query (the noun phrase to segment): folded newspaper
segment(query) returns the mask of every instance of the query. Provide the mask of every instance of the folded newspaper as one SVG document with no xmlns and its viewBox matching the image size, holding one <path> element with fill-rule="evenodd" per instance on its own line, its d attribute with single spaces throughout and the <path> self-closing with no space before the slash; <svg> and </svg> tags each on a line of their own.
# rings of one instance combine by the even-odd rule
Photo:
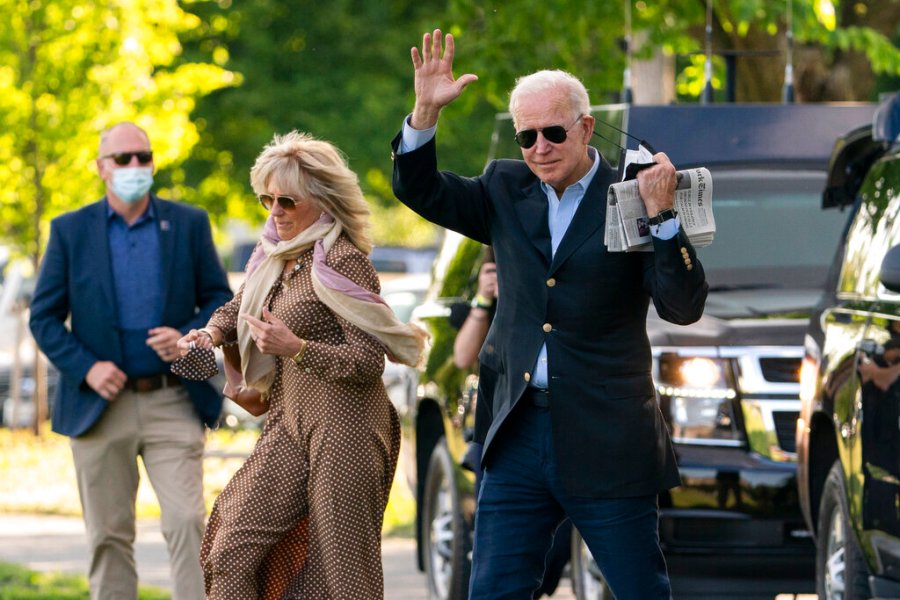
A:
<svg viewBox="0 0 900 600">
<path fill-rule="evenodd" d="M 639 196 L 637 179 L 614 183 L 609 187 L 607 203 L 605 242 L 610 252 L 653 251 L 648 214 L 643 201 Z M 679 180 L 675 193 L 675 206 L 681 225 L 694 247 L 703 247 L 712 243 L 716 228 L 712 208 L 713 183 L 709 170 L 703 167 L 678 171 Z"/>
</svg>

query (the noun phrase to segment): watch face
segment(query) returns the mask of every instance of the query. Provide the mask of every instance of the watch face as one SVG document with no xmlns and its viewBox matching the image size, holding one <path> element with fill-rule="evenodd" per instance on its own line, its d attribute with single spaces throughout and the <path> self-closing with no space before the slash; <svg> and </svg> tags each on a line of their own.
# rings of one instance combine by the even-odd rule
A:
<svg viewBox="0 0 900 600">
<path fill-rule="evenodd" d="M 666 221 L 674 218 L 678 213 L 673 209 L 666 209 L 659 212 L 656 216 L 649 219 L 650 224 L 654 225 L 658 225 Z"/>
</svg>

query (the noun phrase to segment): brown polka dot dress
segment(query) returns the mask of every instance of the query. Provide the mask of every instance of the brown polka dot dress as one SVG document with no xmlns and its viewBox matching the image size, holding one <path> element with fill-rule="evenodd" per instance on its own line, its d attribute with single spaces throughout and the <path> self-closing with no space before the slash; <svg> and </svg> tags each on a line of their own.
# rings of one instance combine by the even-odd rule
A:
<svg viewBox="0 0 900 600">
<path fill-rule="evenodd" d="M 384 597 L 381 555 L 381 526 L 398 456 L 400 441 L 399 420 L 382 384 L 384 348 L 377 340 L 334 314 L 314 294 L 310 275 L 312 249 L 298 257 L 298 267 L 275 283 L 265 304 L 300 337 L 310 342 L 299 366 L 289 357 L 280 357 L 269 397 L 270 410 L 255 449 L 216 500 L 202 543 L 201 556 L 208 598 L 217 600 L 336 599 L 358 600 Z M 342 234 L 326 257 L 329 265 L 367 290 L 379 291 L 378 278 L 369 259 Z M 209 323 L 227 333 L 234 330 L 243 290 L 215 313 Z"/>
</svg>

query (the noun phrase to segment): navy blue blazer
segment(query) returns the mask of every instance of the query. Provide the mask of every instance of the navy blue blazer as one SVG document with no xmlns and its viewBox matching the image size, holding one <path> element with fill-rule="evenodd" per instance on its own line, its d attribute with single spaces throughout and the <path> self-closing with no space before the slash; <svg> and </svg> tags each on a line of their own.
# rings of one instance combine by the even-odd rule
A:
<svg viewBox="0 0 900 600">
<path fill-rule="evenodd" d="M 86 374 L 96 361 L 107 360 L 122 366 L 121 340 L 116 326 L 117 313 L 107 229 L 107 202 L 102 200 L 58 217 L 51 222 L 50 236 L 30 307 L 30 328 L 41 350 L 60 371 L 60 383 L 52 413 L 52 429 L 69 437 L 83 435 L 98 421 L 109 404 L 84 382 Z M 151 196 L 159 232 L 162 267 L 164 308 L 162 324 L 182 331 L 205 326 L 212 312 L 233 297 L 213 243 L 208 216 L 204 210 Z M 182 380 L 199 417 L 209 427 L 215 423 L 221 410 L 222 397 L 209 383 Z"/>
<path fill-rule="evenodd" d="M 650 298 L 662 318 L 679 325 L 694 322 L 702 315 L 708 288 L 702 266 L 682 229 L 672 240 L 653 239 L 654 252 L 609 253 L 604 243 L 605 214 L 608 186 L 615 181 L 615 171 L 603 160 L 555 254 L 551 256 L 547 198 L 537 178 L 522 160 L 493 160 L 480 177 L 468 178 L 438 171 L 434 139 L 414 152 L 394 155 L 393 192 L 402 202 L 428 220 L 493 247 L 497 265 L 500 303 L 479 358 L 482 384 L 479 399 L 489 399 L 492 421 L 484 440 L 483 466 L 490 466 L 492 444 L 528 384 L 541 346 L 546 342 L 554 446 L 563 483 L 570 495 L 585 497 L 625 497 L 655 494 L 680 483 L 673 447 L 656 400 L 651 373 L 651 350 L 645 327 Z M 691 258 L 692 268 L 688 270 L 681 249 Z M 392 144 L 397 151 L 399 134 Z"/>
</svg>

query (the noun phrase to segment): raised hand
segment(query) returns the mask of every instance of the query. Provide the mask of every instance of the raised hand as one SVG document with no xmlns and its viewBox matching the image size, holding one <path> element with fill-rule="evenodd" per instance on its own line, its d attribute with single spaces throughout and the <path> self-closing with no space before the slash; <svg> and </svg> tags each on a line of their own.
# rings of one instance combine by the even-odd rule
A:
<svg viewBox="0 0 900 600">
<path fill-rule="evenodd" d="M 455 48 L 452 34 L 447 34 L 442 49 L 441 30 L 436 28 L 433 33 L 427 33 L 423 35 L 422 51 L 415 47 L 410 50 L 415 71 L 414 77 L 416 101 L 410 124 L 415 129 L 427 129 L 436 125 L 440 110 L 458 97 L 466 86 L 478 78 L 475 74 L 465 74 L 455 80 L 452 70 Z"/>
<path fill-rule="evenodd" d="M 487 299 L 494 300 L 497 296 L 497 287 L 498 289 L 496 263 L 492 262 L 484 262 L 480 268 L 478 279 L 477 294 Z"/>
</svg>

